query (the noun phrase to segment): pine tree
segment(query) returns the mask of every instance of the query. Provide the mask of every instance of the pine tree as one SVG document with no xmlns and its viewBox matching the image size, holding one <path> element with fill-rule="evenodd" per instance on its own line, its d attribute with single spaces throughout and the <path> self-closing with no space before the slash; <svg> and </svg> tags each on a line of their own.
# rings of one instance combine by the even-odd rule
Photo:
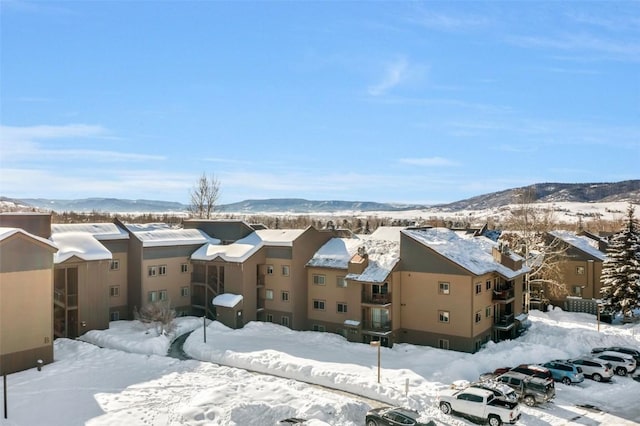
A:
<svg viewBox="0 0 640 426">
<path fill-rule="evenodd" d="M 601 278 L 602 287 L 601 292 L 604 310 L 613 313 L 622 313 L 627 319 L 634 316 L 633 310 L 640 307 L 640 227 L 634 216 L 634 208 L 630 205 L 628 209 L 628 217 L 625 225 L 621 231 L 611 237 L 607 250 L 607 257 L 603 263 Z"/>
</svg>

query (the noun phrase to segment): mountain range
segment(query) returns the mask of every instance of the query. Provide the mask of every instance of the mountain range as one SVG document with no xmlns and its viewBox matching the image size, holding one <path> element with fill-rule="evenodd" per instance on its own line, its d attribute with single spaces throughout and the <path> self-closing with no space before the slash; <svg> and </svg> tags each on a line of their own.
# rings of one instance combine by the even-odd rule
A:
<svg viewBox="0 0 640 426">
<path fill-rule="evenodd" d="M 357 211 L 361 212 L 382 211 L 402 211 L 426 209 L 436 209 L 442 211 L 480 210 L 500 207 L 517 203 L 519 194 L 525 191 L 532 195 L 535 202 L 545 203 L 554 202 L 579 202 L 583 203 L 628 202 L 640 205 L 640 180 L 629 180 L 613 183 L 542 183 L 490 193 L 451 203 L 435 205 L 404 204 L 355 201 L 340 201 L 336 200 L 322 201 L 292 198 L 276 199 L 255 199 L 216 206 L 219 212 L 252 214 L 259 213 L 324 213 L 340 211 Z M 69 200 L 34 198 L 14 199 L 0 196 L 0 204 L 6 210 L 12 206 L 32 209 L 61 212 L 89 212 L 93 211 L 104 212 L 131 213 L 135 212 L 158 213 L 185 212 L 189 206 L 178 202 L 154 200 L 135 200 L 112 198 L 90 198 Z"/>
</svg>

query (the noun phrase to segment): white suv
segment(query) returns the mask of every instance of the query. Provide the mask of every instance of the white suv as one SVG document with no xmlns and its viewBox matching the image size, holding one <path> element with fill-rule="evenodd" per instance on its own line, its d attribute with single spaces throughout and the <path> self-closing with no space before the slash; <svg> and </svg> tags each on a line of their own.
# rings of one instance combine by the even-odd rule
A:
<svg viewBox="0 0 640 426">
<path fill-rule="evenodd" d="M 634 358 L 628 355 L 621 353 L 605 351 L 605 352 L 594 354 L 594 358 L 610 363 L 613 367 L 616 374 L 624 376 L 635 371 L 636 367 L 636 362 Z"/>
<path fill-rule="evenodd" d="M 611 380 L 614 374 L 614 370 L 612 364 L 607 361 L 584 356 L 586 357 L 582 357 L 566 360 L 570 363 L 582 368 L 584 376 L 598 382 Z"/>
</svg>

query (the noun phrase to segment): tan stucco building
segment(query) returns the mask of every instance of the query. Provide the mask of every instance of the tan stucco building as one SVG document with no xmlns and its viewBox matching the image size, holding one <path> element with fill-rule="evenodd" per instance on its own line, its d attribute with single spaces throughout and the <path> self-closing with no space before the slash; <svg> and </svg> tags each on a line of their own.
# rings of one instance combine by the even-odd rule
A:
<svg viewBox="0 0 640 426">
<path fill-rule="evenodd" d="M 0 374 L 8 374 L 37 366 L 39 359 L 44 365 L 53 362 L 53 275 L 54 255 L 57 251 L 55 245 L 45 238 L 28 232 L 20 228 L 0 227 Z"/>
</svg>

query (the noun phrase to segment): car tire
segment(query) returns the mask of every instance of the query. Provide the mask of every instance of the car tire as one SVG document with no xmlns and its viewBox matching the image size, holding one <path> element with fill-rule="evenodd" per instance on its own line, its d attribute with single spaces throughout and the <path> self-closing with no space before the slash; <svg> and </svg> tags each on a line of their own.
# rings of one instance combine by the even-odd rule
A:
<svg viewBox="0 0 640 426">
<path fill-rule="evenodd" d="M 562 379 L 562 383 L 568 386 L 572 383 L 570 378 L 568 377 L 563 377 Z"/>
<path fill-rule="evenodd" d="M 440 409 L 442 413 L 447 414 L 451 414 L 452 410 L 450 404 L 446 402 L 442 402 L 440 405 Z"/>
<path fill-rule="evenodd" d="M 366 426 L 378 426 L 378 424 L 376 420 L 372 419 L 368 419 L 366 423 Z"/>
<path fill-rule="evenodd" d="M 524 403 L 529 407 L 533 407 L 535 404 L 535 399 L 533 396 L 529 395 L 528 395 L 524 397 Z"/>
<path fill-rule="evenodd" d="M 502 424 L 502 422 L 500 418 L 494 415 L 490 415 L 488 419 L 488 424 L 491 426 L 501 426 Z"/>
<path fill-rule="evenodd" d="M 602 380 L 602 376 L 600 374 L 596 373 L 594 373 L 592 377 L 592 381 L 593 380 L 597 382 L 601 382 Z"/>
<path fill-rule="evenodd" d="M 627 375 L 627 371 L 626 368 L 622 367 L 619 367 L 615 369 L 616 374 L 617 374 L 621 376 L 625 376 Z"/>
</svg>

